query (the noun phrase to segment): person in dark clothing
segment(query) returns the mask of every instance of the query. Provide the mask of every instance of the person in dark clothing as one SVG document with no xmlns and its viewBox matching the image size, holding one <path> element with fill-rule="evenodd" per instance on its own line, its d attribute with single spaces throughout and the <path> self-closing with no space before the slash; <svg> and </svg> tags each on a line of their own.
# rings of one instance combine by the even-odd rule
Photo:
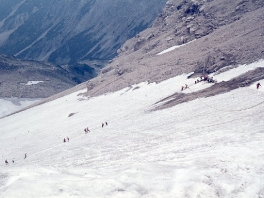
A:
<svg viewBox="0 0 264 198">
<path fill-rule="evenodd" d="M 69 138 L 67 136 L 67 140 L 69 143 Z"/>
<path fill-rule="evenodd" d="M 8 164 L 7 158 L 5 161 L 5 164 Z"/>
<path fill-rule="evenodd" d="M 104 127 L 104 123 L 102 123 L 102 129 Z"/>
<path fill-rule="evenodd" d="M 257 88 L 258 90 L 261 85 L 259 82 L 258 82 L 256 86 Z"/>
<path fill-rule="evenodd" d="M 106 127 L 108 124 L 106 121 L 105 123 Z"/>
<path fill-rule="evenodd" d="M 85 133 L 86 134 L 91 131 L 89 129 L 88 127 L 84 129 Z"/>
<path fill-rule="evenodd" d="M 27 153 L 25 153 L 24 159 L 28 158 L 27 157 Z"/>
</svg>

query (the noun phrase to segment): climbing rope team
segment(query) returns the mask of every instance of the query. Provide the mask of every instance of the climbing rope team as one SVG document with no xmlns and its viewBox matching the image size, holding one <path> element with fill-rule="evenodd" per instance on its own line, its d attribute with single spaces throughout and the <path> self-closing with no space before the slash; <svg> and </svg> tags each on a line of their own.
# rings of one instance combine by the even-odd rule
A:
<svg viewBox="0 0 264 198">
<path fill-rule="evenodd" d="M 195 80 L 195 84 L 196 84 L 203 81 L 207 81 L 209 83 L 216 83 L 217 81 L 212 78 L 214 77 L 210 77 L 207 75 L 203 75 L 205 76 L 201 76 L 200 79 Z M 181 87 L 181 91 L 182 91 L 189 88 L 189 87 L 186 83 L 185 85 Z M 256 85 L 256 87 L 258 90 L 261 86 L 262 85 L 258 82 Z"/>
<path fill-rule="evenodd" d="M 202 76 L 201 75 L 200 79 L 195 80 L 195 84 L 199 83 L 200 82 L 205 81 L 209 83 L 216 83 L 217 81 L 212 78 L 214 77 L 210 77 L 206 75 Z M 181 91 L 182 91 L 189 88 L 189 87 L 186 83 L 185 85 L 181 87 Z"/>
<path fill-rule="evenodd" d="M 63 143 L 65 143 L 70 141 L 70 139 L 71 138 L 67 137 L 63 139 Z M 89 129 L 87 126 L 84 130 L 85 134 L 86 134 L 91 131 Z M 103 122 L 102 125 L 102 129 L 103 127 L 108 125 L 108 122 Z M 8 160 L 6 159 L 4 163 L 7 165 L 9 164 Z M 28 158 L 27 157 L 27 153 L 24 154 L 24 159 Z M 14 158 L 12 160 L 13 163 L 15 163 Z"/>
</svg>

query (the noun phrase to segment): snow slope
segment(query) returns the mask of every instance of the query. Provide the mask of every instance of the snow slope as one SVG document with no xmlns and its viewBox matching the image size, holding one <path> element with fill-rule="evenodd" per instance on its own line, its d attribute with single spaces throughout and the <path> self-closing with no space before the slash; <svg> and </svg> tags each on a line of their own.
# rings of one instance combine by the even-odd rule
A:
<svg viewBox="0 0 264 198">
<path fill-rule="evenodd" d="M 28 106 L 37 102 L 38 101 L 40 101 L 40 99 L 36 99 L 20 98 L 12 97 L 14 98 L 0 98 L 0 118 L 6 115 L 10 114 Z"/>
<path fill-rule="evenodd" d="M 158 84 L 145 82 L 119 91 L 92 98 L 83 97 L 77 94 L 85 91 L 80 91 L 0 120 L 0 152 L 1 156 L 0 171 L 0 197 L 123 197 L 165 198 L 202 197 L 240 197 L 251 198 L 264 197 L 264 103 L 264 88 L 256 89 L 255 85 L 235 90 L 228 93 L 207 98 L 201 98 L 166 109 L 157 111 L 153 111 L 156 102 L 180 90 L 182 84 L 189 84 L 194 91 L 209 87 L 206 83 L 192 84 L 193 79 L 187 79 L 187 74 L 167 80 Z M 236 76 L 236 72 L 231 72 L 220 73 L 221 80 L 229 79 Z M 88 126 L 91 132 L 87 134 L 82 130 Z M 70 137 L 70 142 L 62 143 L 65 137 Z M 251 68 L 258 65 L 264 61 L 252 64 Z M 3 162 L 8 159 L 8 166 Z M 104 122 L 109 124 L 101 127 Z M 264 86 L 264 80 L 259 82 Z M 253 108 L 256 103 L 260 105 Z M 218 75 L 213 75 L 216 80 Z M 23 159 L 26 152 L 27 158 Z"/>
</svg>

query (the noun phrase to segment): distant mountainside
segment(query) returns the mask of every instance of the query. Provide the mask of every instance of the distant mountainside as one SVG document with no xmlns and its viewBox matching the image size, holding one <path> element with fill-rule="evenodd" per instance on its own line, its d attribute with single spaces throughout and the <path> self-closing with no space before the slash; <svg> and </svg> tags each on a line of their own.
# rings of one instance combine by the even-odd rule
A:
<svg viewBox="0 0 264 198">
<path fill-rule="evenodd" d="M 132 0 L 127 1 L 119 0 L 113 0 L 109 1 L 105 0 L 45 0 L 41 1 L 37 0 L 0 0 L 0 54 L 4 54 L 16 57 L 21 59 L 43 61 L 61 64 L 85 63 L 89 65 L 92 62 L 97 61 L 97 64 L 105 65 L 105 61 L 113 58 L 117 55 L 117 51 L 123 43 L 151 25 L 153 21 L 162 10 L 165 4 L 166 0 L 150 0 L 146 1 Z"/>
<path fill-rule="evenodd" d="M 44 98 L 52 95 L 58 93 L 96 76 L 103 67 L 113 58 L 117 55 L 117 51 L 125 41 L 150 26 L 164 7 L 166 0 L 150 0 L 146 1 L 132 0 L 127 1 L 119 0 L 62 0 L 0 0 L 0 54 L 6 54 L 0 56 L 0 97 L 15 97 L 38 98 Z M 30 86 L 26 85 L 28 81 L 44 81 Z"/>
<path fill-rule="evenodd" d="M 248 64 L 264 58 L 264 0 L 236 0 L 232 1 L 226 0 L 168 0 L 163 11 L 157 18 L 152 27 L 145 30 L 126 42 L 118 51 L 119 55 L 109 64 L 103 69 L 98 77 L 89 81 L 87 84 L 89 90 L 87 94 L 92 95 L 101 94 L 110 91 L 114 91 L 143 81 L 156 82 L 160 82 L 166 79 L 185 73 L 192 73 L 193 81 L 198 77 L 216 72 L 218 73 L 235 67 L 240 64 Z M 226 91 L 242 86 L 246 86 L 260 79 L 264 79 L 263 69 L 259 69 L 246 74 L 242 78 L 233 79 L 234 83 L 220 84 L 212 89 Z M 175 87 L 175 89 L 180 89 L 180 87 Z M 214 94 L 219 93 L 215 90 Z"/>
<path fill-rule="evenodd" d="M 77 84 L 74 74 L 61 67 L 57 65 L 45 63 L 34 61 L 25 61 L 4 55 L 0 55 L 0 98 L 9 98 L 13 97 L 24 98 L 45 98 L 70 88 Z M 90 75 L 93 75 L 91 70 Z"/>
</svg>

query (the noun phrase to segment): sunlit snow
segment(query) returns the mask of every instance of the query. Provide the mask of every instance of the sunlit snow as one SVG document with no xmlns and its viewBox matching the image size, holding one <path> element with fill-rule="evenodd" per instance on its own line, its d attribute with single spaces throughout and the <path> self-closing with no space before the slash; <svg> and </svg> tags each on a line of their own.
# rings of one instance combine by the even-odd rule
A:
<svg viewBox="0 0 264 198">
<path fill-rule="evenodd" d="M 29 81 L 24 85 L 34 85 L 40 83 L 45 81 Z"/>
<path fill-rule="evenodd" d="M 164 98 L 180 91 L 181 85 L 188 84 L 195 91 L 209 87 L 206 83 L 192 84 L 193 79 L 187 79 L 187 75 L 181 75 L 158 84 L 143 82 L 130 88 L 92 98 L 79 95 L 83 90 L 0 120 L 0 152 L 1 156 L 0 175 L 0 197 L 129 197 L 160 198 L 207 197 L 264 197 L 264 102 L 264 80 L 259 81 L 262 86 L 257 90 L 255 84 L 249 87 L 240 88 L 224 94 L 206 98 L 199 98 L 164 110 L 154 111 L 155 103 Z M 220 74 L 221 80 L 228 79 L 237 76 L 237 72 L 225 72 Z M 89 127 L 90 133 L 84 134 L 84 127 Z M 70 141 L 64 143 L 63 139 L 68 137 Z M 5 165 L 6 158 L 10 164 Z M 27 159 L 23 158 L 27 152 Z M 219 75 L 214 75 L 215 80 Z"/>
<path fill-rule="evenodd" d="M 163 52 L 161 52 L 156 55 L 161 55 L 174 50 L 186 45 L 193 42 L 194 41 L 196 40 L 193 40 L 189 42 L 184 44 L 180 45 L 173 46 L 167 49 L 162 51 Z"/>
<path fill-rule="evenodd" d="M 28 106 L 37 102 L 38 101 L 40 101 L 40 99 L 36 99 L 20 98 L 12 97 L 14 98 L 0 98 L 0 117 L 2 117 L 6 115 L 10 114 Z M 1 132 L 0 134 L 1 136 Z"/>
</svg>

